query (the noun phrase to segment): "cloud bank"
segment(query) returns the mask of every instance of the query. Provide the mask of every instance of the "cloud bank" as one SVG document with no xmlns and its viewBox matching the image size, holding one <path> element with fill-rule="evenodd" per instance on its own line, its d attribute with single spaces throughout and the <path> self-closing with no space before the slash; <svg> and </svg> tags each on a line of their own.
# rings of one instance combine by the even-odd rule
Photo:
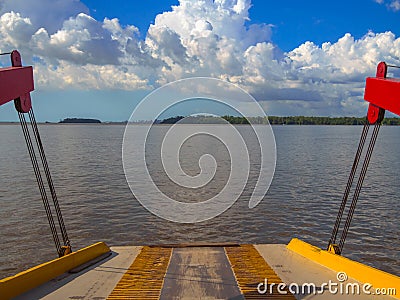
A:
<svg viewBox="0 0 400 300">
<path fill-rule="evenodd" d="M 270 24 L 248 24 L 251 0 L 182 0 L 169 11 L 158 15 L 147 31 L 145 39 L 139 39 L 139 29 L 133 25 L 122 26 L 118 19 L 97 20 L 90 16 L 88 8 L 78 0 L 40 0 L 31 5 L 22 0 L 6 0 L 0 2 L 0 26 L 1 52 L 16 48 L 22 53 L 25 64 L 33 64 L 35 69 L 36 86 L 43 90 L 65 88 L 91 90 L 96 89 L 118 89 L 127 90 L 150 89 L 175 80 L 195 76 L 209 76 L 226 80 L 239 85 L 248 91 L 268 109 L 278 110 L 278 106 L 293 107 L 303 114 L 359 114 L 365 110 L 361 101 L 365 77 L 374 75 L 377 62 L 383 61 L 400 66 L 400 40 L 391 32 L 376 33 L 370 32 L 357 41 L 349 32 L 337 41 L 316 45 L 311 40 L 284 54 L 274 42 Z M 395 10 L 397 0 L 389 3 Z M 55 15 L 48 16 L 49 6 Z"/>
</svg>

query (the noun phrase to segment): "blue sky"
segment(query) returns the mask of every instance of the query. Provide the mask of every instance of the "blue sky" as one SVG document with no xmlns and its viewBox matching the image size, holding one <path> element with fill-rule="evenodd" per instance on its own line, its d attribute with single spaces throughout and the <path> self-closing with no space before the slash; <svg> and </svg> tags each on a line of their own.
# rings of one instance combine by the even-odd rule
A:
<svg viewBox="0 0 400 300">
<path fill-rule="evenodd" d="M 365 104 L 362 98 L 365 77 L 374 75 L 376 65 L 381 59 L 400 66 L 400 0 L 309 1 L 217 0 L 144 1 L 42 0 L 32 2 L 25 0 L 1 0 L 0 5 L 0 24 L 1 52 L 16 48 L 22 53 L 24 62 L 34 66 L 36 91 L 32 95 L 35 111 L 40 121 L 55 121 L 68 117 L 92 117 L 107 121 L 125 121 L 139 101 L 154 89 L 172 81 L 194 76 L 208 76 L 233 82 L 252 94 L 269 115 L 316 115 L 333 116 L 354 115 L 361 116 L 365 114 Z M 0 121 L 15 121 L 16 115 L 11 104 L 0 107 Z"/>
<path fill-rule="evenodd" d="M 378 32 L 393 31 L 398 37 L 400 29 L 400 13 L 387 7 L 387 3 L 380 4 L 374 0 L 330 1 L 296 1 L 290 0 L 283 3 L 277 1 L 253 0 L 250 12 L 250 19 L 249 24 L 256 23 L 262 23 L 273 24 L 273 40 L 283 51 L 290 51 L 306 41 L 312 41 L 318 44 L 329 41 L 336 41 L 346 33 L 350 33 L 357 38 L 364 36 L 369 31 Z M 156 15 L 169 10 L 172 5 L 178 5 L 180 1 L 159 1 L 155 0 L 139 1 L 133 4 L 128 1 L 117 0 L 109 1 L 85 0 L 84 3 L 89 7 L 91 15 L 100 20 L 106 18 L 118 18 L 122 24 L 133 24 L 138 27 L 144 36 L 150 24 L 154 22 Z"/>
</svg>

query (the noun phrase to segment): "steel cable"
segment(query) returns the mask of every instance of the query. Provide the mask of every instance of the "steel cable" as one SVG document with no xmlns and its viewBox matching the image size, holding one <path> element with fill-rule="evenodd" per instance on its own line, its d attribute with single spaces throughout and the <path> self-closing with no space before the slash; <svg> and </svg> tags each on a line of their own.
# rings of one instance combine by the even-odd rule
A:
<svg viewBox="0 0 400 300">
<path fill-rule="evenodd" d="M 70 246 L 70 243 L 66 229 L 63 219 L 61 211 L 51 175 L 48 165 L 47 160 L 42 142 L 40 136 L 36 120 L 34 115 L 33 108 L 29 112 L 31 124 L 41 159 L 50 191 L 52 198 L 58 221 L 61 233 L 63 239 L 64 245 Z"/>
<path fill-rule="evenodd" d="M 34 171 L 43 203 L 44 205 L 47 217 L 50 227 L 53 238 L 59 256 L 61 252 L 61 246 L 56 227 L 53 217 L 45 188 L 36 156 L 25 117 L 23 113 L 18 112 L 19 117 L 23 132 Z"/>
<path fill-rule="evenodd" d="M 341 236 L 339 244 L 340 253 L 342 252 L 343 248 L 352 219 L 359 196 L 365 177 L 368 167 L 377 138 L 381 124 L 376 122 L 374 128 L 368 148 L 359 177 L 353 197 L 352 201 L 347 217 Z"/>
<path fill-rule="evenodd" d="M 343 215 L 347 202 L 348 198 L 358 166 L 359 162 L 365 143 L 366 137 L 367 137 L 370 125 L 367 119 L 365 125 L 364 123 L 363 130 L 361 136 L 356 154 L 350 174 L 348 180 L 346 187 L 335 223 L 330 240 L 329 239 L 328 249 L 331 244 L 335 244 L 337 236 Z"/>
</svg>

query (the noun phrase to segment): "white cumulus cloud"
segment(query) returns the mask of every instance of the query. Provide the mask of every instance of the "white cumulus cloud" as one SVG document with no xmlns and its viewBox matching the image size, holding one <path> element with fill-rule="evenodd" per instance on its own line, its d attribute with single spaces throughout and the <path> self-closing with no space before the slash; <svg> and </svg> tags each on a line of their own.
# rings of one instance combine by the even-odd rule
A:
<svg viewBox="0 0 400 300">
<path fill-rule="evenodd" d="M 12 11 L 20 13 L 21 16 L 25 18 L 29 18 L 35 31 L 42 27 L 52 34 L 60 28 L 61 28 L 63 21 L 80 13 L 89 13 L 89 9 L 81 2 L 76 0 L 41 0 L 37 1 L 17 0 L 0 0 L 0 15 Z"/>
<path fill-rule="evenodd" d="M 86 64 L 88 63 L 101 65 L 108 64 L 118 64 L 118 59 L 122 54 L 119 48 L 120 44 L 107 27 L 111 21 L 106 19 L 103 24 L 83 13 L 79 13 L 75 18 L 71 18 L 65 21 L 62 28 L 55 33 L 51 35 L 44 28 L 40 28 L 32 37 L 30 45 L 35 54 L 48 58 L 70 61 L 79 64 Z"/>
<path fill-rule="evenodd" d="M 36 7 L 22 5 L 22 0 L 0 0 L 0 35 L 2 51 L 18 48 L 23 55 L 24 61 L 34 65 L 37 84 L 40 88 L 120 89 L 130 90 L 150 88 L 182 78 L 194 76 L 209 76 L 223 79 L 237 84 L 249 91 L 267 108 L 287 107 L 287 113 L 293 107 L 293 112 L 305 114 L 357 114 L 364 109 L 362 97 L 365 76 L 374 75 L 376 64 L 380 61 L 400 65 L 400 39 L 391 32 L 376 33 L 370 32 L 360 39 L 356 39 L 349 33 L 338 40 L 318 45 L 309 40 L 286 54 L 273 41 L 270 24 L 249 24 L 251 0 L 182 0 L 169 11 L 158 15 L 142 40 L 136 27 L 132 25 L 122 26 L 118 19 L 97 20 L 90 16 L 85 5 L 76 0 L 35 0 Z M 44 5 L 51 6 L 57 16 L 57 20 L 45 17 Z M 395 8 L 397 0 L 389 2 Z"/>
<path fill-rule="evenodd" d="M 25 17 L 19 12 L 9 11 L 0 16 L 0 39 L 2 40 L 1 51 L 6 52 L 16 48 L 22 53 L 24 62 L 34 65 L 35 73 L 38 80 L 39 86 L 53 88 L 68 87 L 86 89 L 119 88 L 126 89 L 149 88 L 147 77 L 152 76 L 144 71 L 141 76 L 137 75 L 141 70 L 148 69 L 152 65 L 156 65 L 153 58 L 141 50 L 137 39 L 138 29 L 133 26 L 122 27 L 117 19 L 105 19 L 101 22 L 84 13 L 79 13 L 62 21 L 61 27 L 52 33 L 44 27 L 37 27 L 30 17 Z"/>
</svg>

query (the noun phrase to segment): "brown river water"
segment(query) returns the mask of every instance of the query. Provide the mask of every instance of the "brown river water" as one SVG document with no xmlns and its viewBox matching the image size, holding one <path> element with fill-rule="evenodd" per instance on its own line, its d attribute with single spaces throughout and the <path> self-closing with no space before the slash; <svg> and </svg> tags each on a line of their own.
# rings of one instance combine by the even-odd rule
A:
<svg viewBox="0 0 400 300">
<path fill-rule="evenodd" d="M 277 148 L 277 161 L 275 175 L 269 190 L 263 201 L 254 209 L 248 209 L 248 200 L 254 178 L 251 171 L 249 183 L 240 198 L 232 207 L 216 218 L 196 224 L 180 224 L 164 220 L 150 213 L 133 197 L 125 178 L 121 156 L 124 125 L 39 125 L 42 137 L 64 219 L 73 249 L 77 249 L 101 240 L 110 245 L 131 245 L 215 242 L 262 243 L 288 243 L 292 237 L 296 237 L 323 248 L 327 246 L 357 147 L 362 128 L 358 126 L 273 126 Z M 56 257 L 56 252 L 21 130 L 18 125 L 0 125 L 0 279 Z M 400 176 L 400 127 L 383 127 L 380 132 L 343 252 L 345 256 L 400 276 Z M 197 161 L 200 155 L 210 150 L 223 161 L 226 154 L 217 142 L 205 142 L 200 137 L 187 144 L 185 170 L 196 175 L 198 168 Z M 176 188 L 159 169 L 158 148 L 154 145 L 149 162 L 149 169 L 164 193 L 190 199 L 196 192 Z M 222 167 L 216 174 L 208 189 L 199 196 L 207 198 L 218 192 L 227 180 L 229 168 Z M 156 126 L 152 128 L 153 143 L 157 143 L 167 130 L 168 126 Z M 249 126 L 237 126 L 243 136 L 251 136 Z M 258 161 L 255 157 L 250 170 L 256 169 Z"/>
</svg>

